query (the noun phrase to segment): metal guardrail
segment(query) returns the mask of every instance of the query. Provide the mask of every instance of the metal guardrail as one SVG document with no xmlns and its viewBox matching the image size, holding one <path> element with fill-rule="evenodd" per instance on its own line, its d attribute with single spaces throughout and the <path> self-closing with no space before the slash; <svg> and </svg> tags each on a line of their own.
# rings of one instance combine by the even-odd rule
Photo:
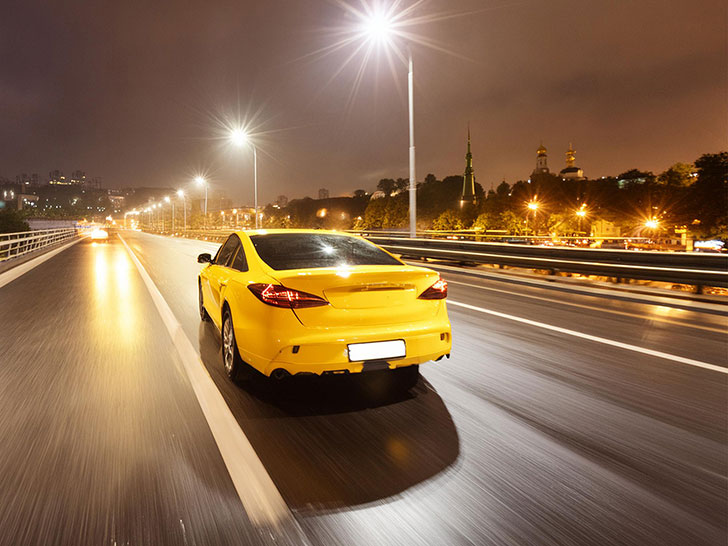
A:
<svg viewBox="0 0 728 546">
<path fill-rule="evenodd" d="M 0 233 L 0 262 L 13 258 L 24 255 L 39 249 L 69 240 L 77 236 L 77 230 L 74 228 L 64 228 L 60 229 L 39 230 L 13 233 Z"/>
<path fill-rule="evenodd" d="M 670 282 L 690 285 L 728 287 L 728 255 L 716 254 L 685 253 L 572 248 L 465 241 L 369 236 L 369 240 L 394 253 L 413 258 L 426 258 L 471 263 L 488 264 L 591 275 Z"/>
<path fill-rule="evenodd" d="M 553 273 L 564 272 L 624 279 L 639 279 L 702 286 L 728 287 L 728 255 L 722 254 L 600 249 L 565 247 L 442 239 L 402 237 L 400 233 L 384 236 L 370 232 L 355 232 L 394 253 L 415 258 L 426 258 L 466 263 L 489 264 L 549 271 Z M 176 232 L 175 236 L 194 238 L 222 243 L 234 231 L 229 229 L 213 230 L 191 230 Z"/>
</svg>

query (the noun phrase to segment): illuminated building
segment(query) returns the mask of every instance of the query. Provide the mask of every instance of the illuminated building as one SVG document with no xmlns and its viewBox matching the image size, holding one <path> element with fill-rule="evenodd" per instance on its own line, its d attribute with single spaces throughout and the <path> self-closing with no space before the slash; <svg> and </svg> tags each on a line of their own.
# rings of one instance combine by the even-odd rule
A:
<svg viewBox="0 0 728 546">
<path fill-rule="evenodd" d="M 575 150 L 570 142 L 566 155 L 566 167 L 560 171 L 559 175 L 564 180 L 585 180 L 583 170 L 575 165 Z"/>
</svg>

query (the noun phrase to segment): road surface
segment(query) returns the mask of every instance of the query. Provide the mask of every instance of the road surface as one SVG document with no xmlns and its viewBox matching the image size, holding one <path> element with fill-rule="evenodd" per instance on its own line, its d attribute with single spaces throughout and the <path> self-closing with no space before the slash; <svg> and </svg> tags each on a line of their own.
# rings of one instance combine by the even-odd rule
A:
<svg viewBox="0 0 728 546">
<path fill-rule="evenodd" d="M 122 231 L 123 238 L 162 295 L 287 507 L 293 526 L 283 529 L 257 521 L 243 506 L 177 349 L 138 269 L 122 242 L 114 236 L 107 244 L 76 243 L 0 289 L 0 545 L 172 544 L 451 545 L 525 544 L 716 545 L 726 543 L 728 520 L 727 408 L 728 404 L 726 313 L 719 308 L 673 299 L 650 301 L 648 297 L 500 280 L 446 268 L 454 342 L 451 359 L 423 365 L 420 383 L 409 395 L 393 394 L 382 377 L 295 381 L 281 388 L 258 382 L 234 384 L 226 379 L 221 365 L 219 332 L 198 318 L 196 295 L 197 254 L 217 247 L 210 243 Z"/>
</svg>

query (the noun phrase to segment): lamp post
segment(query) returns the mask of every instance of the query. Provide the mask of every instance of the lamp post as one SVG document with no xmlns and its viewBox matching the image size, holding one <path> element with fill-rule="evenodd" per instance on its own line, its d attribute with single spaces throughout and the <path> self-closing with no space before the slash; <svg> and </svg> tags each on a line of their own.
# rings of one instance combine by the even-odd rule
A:
<svg viewBox="0 0 728 546">
<path fill-rule="evenodd" d="M 539 203 L 535 201 L 531 200 L 527 205 L 528 211 L 529 209 L 529 215 L 532 210 L 533 213 L 533 218 L 535 222 L 535 217 L 539 207 Z M 535 229 L 533 228 L 532 228 L 534 236 L 535 234 Z M 528 232 L 528 224 L 527 227 L 526 231 Z M 528 220 L 528 213 L 527 215 L 527 222 Z"/>
<path fill-rule="evenodd" d="M 165 196 L 164 201 L 165 202 L 171 205 L 171 211 L 172 215 L 171 222 L 171 231 L 174 232 L 174 203 L 170 198 L 169 196 Z M 163 226 L 166 227 L 166 222 L 163 221 Z"/>
<path fill-rule="evenodd" d="M 582 204 L 580 208 L 576 211 L 576 215 L 578 219 L 578 227 L 579 235 L 581 235 L 582 223 L 583 218 L 586 216 L 585 204 Z"/>
<path fill-rule="evenodd" d="M 408 59 L 408 107 L 409 129 L 409 234 L 411 238 L 416 238 L 416 162 L 414 128 L 414 66 L 411 48 L 408 43 L 407 47 Z M 396 27 L 401 24 L 397 22 L 397 17 L 390 13 L 376 12 L 364 16 L 360 29 L 360 34 L 379 45 L 387 45 L 394 36 L 403 36 L 403 34 L 397 31 Z"/>
<path fill-rule="evenodd" d="M 257 155 L 257 149 L 246 130 L 242 128 L 235 128 L 230 133 L 230 140 L 236 147 L 242 147 L 243 145 L 248 144 L 252 147 L 254 163 L 254 198 L 255 220 L 255 228 L 259 229 L 258 198 L 258 178 Z"/>
<path fill-rule="evenodd" d="M 183 229 L 185 232 L 187 228 L 186 213 L 186 208 L 185 195 L 184 191 L 180 189 L 180 190 L 177 191 L 177 196 L 182 199 L 183 203 L 183 216 L 184 220 Z"/>
<path fill-rule="evenodd" d="M 201 176 L 197 176 L 194 181 L 200 186 L 204 186 L 205 191 L 204 212 L 203 228 L 206 228 L 207 215 L 208 211 L 208 185 L 206 180 Z"/>
<path fill-rule="evenodd" d="M 233 211 L 232 211 L 235 216 L 235 228 L 239 227 L 238 226 L 239 221 L 238 216 L 238 211 L 237 209 L 233 209 Z"/>
</svg>

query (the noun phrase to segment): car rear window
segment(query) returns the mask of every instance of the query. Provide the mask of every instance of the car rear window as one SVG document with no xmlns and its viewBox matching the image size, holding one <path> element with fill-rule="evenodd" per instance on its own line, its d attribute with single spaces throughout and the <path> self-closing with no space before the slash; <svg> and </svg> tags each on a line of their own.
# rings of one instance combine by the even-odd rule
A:
<svg viewBox="0 0 728 546">
<path fill-rule="evenodd" d="M 327 234 L 293 233 L 254 235 L 250 237 L 258 254 L 265 263 L 275 270 L 280 270 L 337 267 L 344 265 L 402 265 L 402 263 L 371 243 L 355 237 Z"/>
</svg>

